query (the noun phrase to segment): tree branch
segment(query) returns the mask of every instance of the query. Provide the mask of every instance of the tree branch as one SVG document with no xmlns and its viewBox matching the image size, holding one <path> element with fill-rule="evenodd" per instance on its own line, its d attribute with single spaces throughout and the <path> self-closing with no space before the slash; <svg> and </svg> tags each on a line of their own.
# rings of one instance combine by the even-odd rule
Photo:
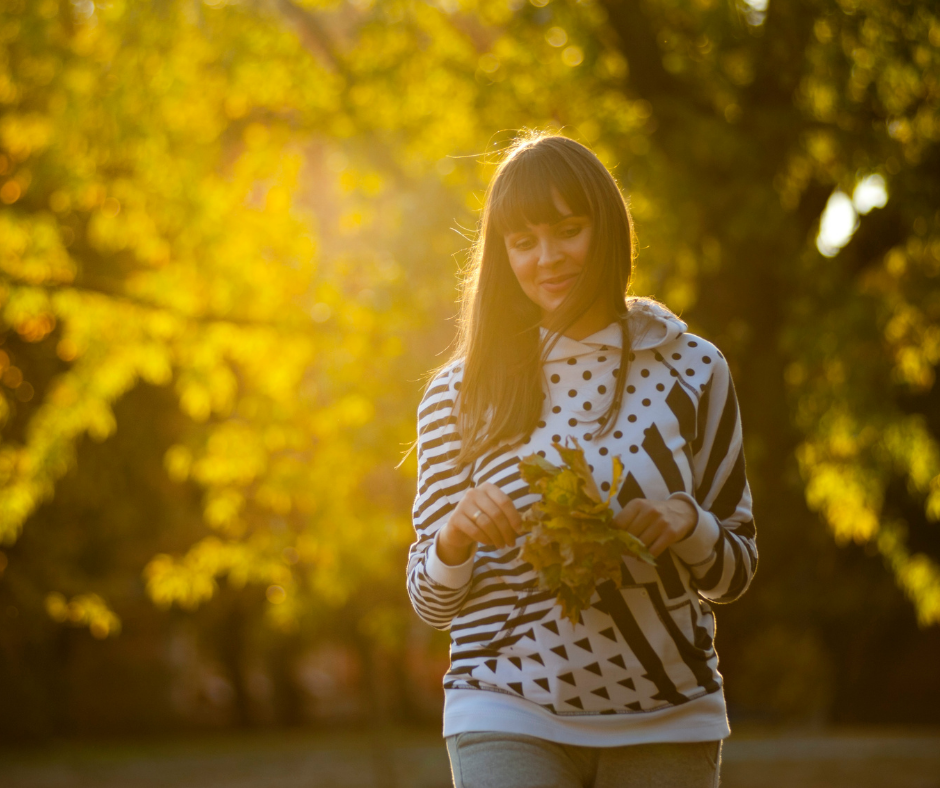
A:
<svg viewBox="0 0 940 788">
<path fill-rule="evenodd" d="M 348 71 L 341 59 L 334 50 L 332 41 L 316 17 L 307 10 L 296 5 L 290 0 L 269 0 L 270 4 L 278 15 L 282 17 L 295 32 L 304 48 L 328 71 L 348 76 Z"/>
<path fill-rule="evenodd" d="M 709 116 L 714 116 L 714 110 L 709 103 L 705 102 L 684 83 L 667 71 L 663 64 L 662 53 L 657 40 L 657 34 L 638 0 L 602 0 L 602 5 L 606 11 L 612 28 L 621 43 L 621 50 L 629 63 L 629 86 L 652 104 L 661 103 L 663 98 L 679 99 L 686 107 L 692 107 Z"/>
</svg>

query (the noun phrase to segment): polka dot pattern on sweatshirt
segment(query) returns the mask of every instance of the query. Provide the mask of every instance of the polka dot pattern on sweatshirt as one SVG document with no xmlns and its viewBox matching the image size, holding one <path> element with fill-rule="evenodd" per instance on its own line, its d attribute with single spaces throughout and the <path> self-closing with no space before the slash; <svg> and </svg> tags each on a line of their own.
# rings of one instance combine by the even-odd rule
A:
<svg viewBox="0 0 940 788">
<path fill-rule="evenodd" d="M 675 412 L 687 402 L 694 408 L 712 371 L 717 350 L 706 341 L 681 332 L 676 338 L 660 346 L 647 349 L 636 347 L 625 354 L 609 341 L 602 346 L 586 342 L 577 344 L 577 355 L 568 356 L 550 355 L 545 364 L 546 399 L 531 448 L 554 463 L 561 461 L 550 443 L 564 443 L 569 438 L 576 438 L 584 451 L 600 488 L 611 481 L 611 458 L 617 456 L 628 466 L 637 462 L 661 462 L 663 436 L 679 431 L 663 424 L 663 419 L 675 421 Z M 622 400 L 613 429 L 604 429 L 618 388 L 618 377 L 623 371 L 627 377 L 622 383 Z"/>
</svg>

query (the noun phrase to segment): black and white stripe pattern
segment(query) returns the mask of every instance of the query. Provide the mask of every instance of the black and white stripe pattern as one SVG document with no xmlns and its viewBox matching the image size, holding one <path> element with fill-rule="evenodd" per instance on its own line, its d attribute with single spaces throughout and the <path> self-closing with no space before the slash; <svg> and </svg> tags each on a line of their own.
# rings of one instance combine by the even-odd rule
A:
<svg viewBox="0 0 940 788">
<path fill-rule="evenodd" d="M 744 593 L 755 573 L 758 561 L 755 525 L 751 515 L 751 497 L 746 477 L 741 424 L 733 383 L 726 363 L 719 363 L 702 393 L 703 406 L 699 410 L 699 427 L 692 445 L 696 484 L 694 497 L 702 509 L 719 523 L 721 535 L 716 545 L 713 560 L 692 568 L 693 586 L 703 597 L 719 603 L 732 602 Z"/>
<path fill-rule="evenodd" d="M 457 388 L 453 376 L 459 367 L 452 366 L 433 381 L 422 400 L 418 413 L 418 441 L 419 485 L 412 516 L 418 528 L 418 541 L 411 547 L 408 570 L 408 591 L 419 614 L 426 622 L 439 629 L 447 629 L 463 603 L 470 587 L 451 588 L 430 578 L 426 571 L 428 552 L 434 537 L 471 484 L 472 466 L 466 466 L 461 473 L 455 472 L 453 461 L 459 447 L 459 438 L 453 413 Z"/>
<path fill-rule="evenodd" d="M 521 449 L 500 448 L 457 473 L 453 462 L 460 440 L 453 412 L 463 369 L 456 362 L 435 378 L 418 409 L 418 489 L 413 512 L 417 538 L 408 557 L 408 591 L 417 614 L 433 627 L 451 630 L 451 666 L 445 678 L 445 689 L 477 689 L 504 693 L 535 703 L 557 715 L 633 714 L 674 706 L 722 689 L 714 645 L 714 616 L 707 602 L 728 603 L 743 594 L 757 570 L 757 553 L 737 401 L 726 361 L 713 344 L 685 332 L 685 324 L 673 316 L 638 311 L 637 318 L 660 330 L 634 333 L 626 398 L 614 430 L 596 441 L 591 434 L 592 421 L 604 411 L 621 358 L 619 329 L 615 324 L 580 342 L 563 337 L 545 363 L 546 397 L 541 424 Z M 437 558 L 433 539 L 468 489 L 485 481 L 498 485 L 522 512 L 536 500 L 518 473 L 519 457 L 536 451 L 556 462 L 551 441 L 570 434 L 579 439 L 600 488 L 610 488 L 612 455 L 620 455 L 627 469 L 614 505 L 618 510 L 636 496 L 657 500 L 681 496 L 698 509 L 698 523 L 691 533 L 660 556 L 655 568 L 625 556 L 622 584 L 602 583 L 592 605 L 575 625 L 561 618 L 552 593 L 539 590 L 535 570 L 520 557 L 522 540 L 501 551 L 480 546 L 464 566 L 448 567 Z"/>
</svg>

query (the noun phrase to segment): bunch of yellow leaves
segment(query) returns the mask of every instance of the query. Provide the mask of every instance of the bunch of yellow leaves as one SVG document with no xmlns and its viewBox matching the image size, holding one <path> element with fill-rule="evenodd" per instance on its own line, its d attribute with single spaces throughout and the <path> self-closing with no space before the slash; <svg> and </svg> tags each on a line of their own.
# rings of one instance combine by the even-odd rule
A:
<svg viewBox="0 0 940 788">
<path fill-rule="evenodd" d="M 655 560 L 640 539 L 614 525 L 610 501 L 619 487 L 624 468 L 620 457 L 612 457 L 613 470 L 610 494 L 604 499 L 598 489 L 577 439 L 571 438 L 575 447 L 569 447 L 552 442 L 564 464 L 559 468 L 535 453 L 519 462 L 520 471 L 532 491 L 541 495 L 541 500 L 532 505 L 522 516 L 526 536 L 521 556 L 538 571 L 540 588 L 554 592 L 566 618 L 576 623 L 580 612 L 589 606 L 597 584 L 605 580 L 621 581 L 622 557 L 625 551 L 655 566 Z"/>
</svg>

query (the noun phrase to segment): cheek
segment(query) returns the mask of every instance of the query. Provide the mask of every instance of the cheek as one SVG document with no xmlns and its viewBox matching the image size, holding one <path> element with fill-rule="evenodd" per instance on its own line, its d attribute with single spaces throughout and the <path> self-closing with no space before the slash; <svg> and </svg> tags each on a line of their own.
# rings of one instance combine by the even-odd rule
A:
<svg viewBox="0 0 940 788">
<path fill-rule="evenodd" d="M 583 265 L 587 261 L 591 247 L 591 239 L 589 234 L 586 237 L 582 239 L 579 245 L 577 255 Z"/>
<path fill-rule="evenodd" d="M 515 255 L 510 257 L 510 265 L 513 272 L 521 287 L 526 290 L 532 286 L 533 268 L 528 258 L 520 255 Z"/>
</svg>

